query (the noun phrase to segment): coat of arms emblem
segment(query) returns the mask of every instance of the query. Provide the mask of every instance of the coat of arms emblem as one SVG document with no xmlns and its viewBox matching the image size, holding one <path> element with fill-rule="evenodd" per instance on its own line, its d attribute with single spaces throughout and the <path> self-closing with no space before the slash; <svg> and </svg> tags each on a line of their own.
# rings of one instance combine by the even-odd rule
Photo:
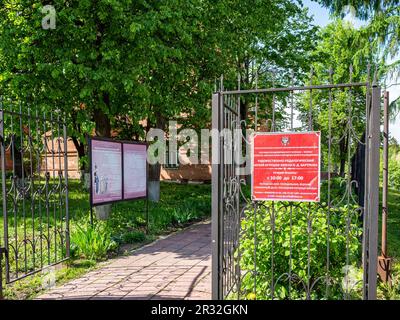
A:
<svg viewBox="0 0 400 320">
<path fill-rule="evenodd" d="M 282 137 L 281 141 L 284 146 L 288 145 L 289 143 L 289 137 L 287 136 L 283 136 L 285 137 Z"/>
</svg>

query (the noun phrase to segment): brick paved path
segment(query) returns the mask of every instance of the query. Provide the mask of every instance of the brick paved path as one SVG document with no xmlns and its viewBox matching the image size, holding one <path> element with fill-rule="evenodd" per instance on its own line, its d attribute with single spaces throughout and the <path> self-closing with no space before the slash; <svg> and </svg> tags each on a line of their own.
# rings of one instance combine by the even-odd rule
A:
<svg viewBox="0 0 400 320">
<path fill-rule="evenodd" d="M 100 269 L 91 271 L 81 278 L 72 281 L 62 286 L 51 289 L 37 299 L 147 299 L 211 299 L 211 224 L 208 222 L 195 225 L 185 230 L 137 250 L 128 256 L 118 257 Z"/>
</svg>

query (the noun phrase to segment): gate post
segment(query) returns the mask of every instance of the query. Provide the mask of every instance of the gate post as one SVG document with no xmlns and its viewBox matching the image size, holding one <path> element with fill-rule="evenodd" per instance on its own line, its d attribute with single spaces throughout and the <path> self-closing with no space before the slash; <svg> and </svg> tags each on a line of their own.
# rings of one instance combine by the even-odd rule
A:
<svg viewBox="0 0 400 320">
<path fill-rule="evenodd" d="M 5 119 L 2 101 L 2 97 L 0 97 L 0 138 L 1 160 L 1 173 L 2 195 L 2 199 L 3 221 L 3 226 L 4 238 L 0 240 L 4 241 L 4 247 L 0 249 L 0 257 L 3 253 L 5 257 L 5 279 L 7 283 L 9 280 L 9 267 L 7 255 L 8 249 L 8 227 L 7 204 L 7 197 L 6 174 L 6 159 L 5 132 L 4 123 Z M 0 272 L 2 272 L 2 268 L 0 268 Z M 0 277 L 2 282 L 4 280 Z M 0 282 L 0 289 L 2 285 Z"/>
<path fill-rule="evenodd" d="M 3 136 L 4 132 L 3 127 L 4 129 L 3 123 L 4 121 L 2 105 L 2 98 L 0 95 L 0 122 L 1 120 L 0 127 L 0 133 L 1 153 L 1 162 L 2 178 L 5 171 L 5 166 L 3 166 Z M 3 247 L 1 246 L 2 242 L 1 238 L 0 240 L 0 300 L 2 300 L 3 296 L 3 272 L 2 265 Z M 5 190 L 2 190 L 2 196 L 4 191 Z M 3 211 L 4 209 L 4 202 L 3 204 Z M 3 213 L 3 216 L 5 216 L 5 213 Z M 3 178 L 2 181 L 3 183 Z"/>
<path fill-rule="evenodd" d="M 220 146 L 219 113 L 219 109 L 220 93 L 214 93 L 212 97 L 212 155 L 211 159 L 212 163 L 212 299 L 217 300 L 222 299 L 220 275 L 220 270 L 222 255 L 219 249 L 220 245 L 220 214 L 219 209 L 220 205 L 219 201 L 220 197 L 219 183 L 220 167 Z M 214 134 L 216 131 L 218 135 Z"/>
<path fill-rule="evenodd" d="M 378 223 L 379 201 L 379 191 L 380 155 L 380 116 L 381 94 L 381 88 L 375 82 L 372 87 L 372 103 L 369 115 L 368 124 L 369 133 L 368 140 L 369 147 L 368 160 L 368 196 L 366 205 L 368 206 L 368 237 L 367 278 L 367 289 L 365 298 L 368 300 L 376 300 L 377 294 L 377 286 L 378 244 Z"/>
<path fill-rule="evenodd" d="M 4 299 L 3 298 L 3 279 L 2 272 L 3 274 L 2 265 L 2 261 L 3 249 L 0 245 L 0 300 Z"/>
<path fill-rule="evenodd" d="M 70 220 L 69 215 L 69 201 L 68 168 L 68 144 L 67 127 L 65 118 L 64 117 L 63 129 L 64 151 L 64 172 L 65 194 L 65 210 L 66 226 L 65 235 L 66 239 L 65 243 L 66 249 L 66 258 L 70 258 L 70 233 L 69 224 Z"/>
<path fill-rule="evenodd" d="M 391 283 L 391 277 L 390 272 L 392 260 L 388 255 L 387 246 L 387 226 L 388 208 L 387 204 L 388 188 L 388 160 L 389 128 L 389 91 L 384 91 L 384 117 L 383 121 L 384 125 L 383 128 L 383 173 L 382 196 L 382 207 L 381 238 L 381 248 L 380 255 L 378 258 L 378 273 L 381 279 L 385 283 Z"/>
</svg>

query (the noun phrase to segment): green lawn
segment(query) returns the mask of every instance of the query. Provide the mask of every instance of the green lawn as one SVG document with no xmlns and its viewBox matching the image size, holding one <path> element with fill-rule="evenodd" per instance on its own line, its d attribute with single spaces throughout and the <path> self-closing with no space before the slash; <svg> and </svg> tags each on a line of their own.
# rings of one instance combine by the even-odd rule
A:
<svg viewBox="0 0 400 320">
<path fill-rule="evenodd" d="M 389 256 L 393 257 L 398 264 L 400 261 L 400 190 L 389 189 L 388 198 L 388 209 L 387 230 L 388 252 Z M 378 219 L 381 226 L 381 214 Z"/>
<path fill-rule="evenodd" d="M 387 242 L 388 254 L 392 259 L 392 271 L 391 273 L 393 281 L 391 286 L 380 283 L 378 289 L 378 299 L 391 299 L 400 300 L 400 190 L 389 189 L 388 198 L 388 209 L 387 232 Z M 381 241 L 381 215 L 382 209 L 380 205 L 379 224 L 379 244 Z M 380 253 L 380 248 L 378 252 Z"/>
</svg>

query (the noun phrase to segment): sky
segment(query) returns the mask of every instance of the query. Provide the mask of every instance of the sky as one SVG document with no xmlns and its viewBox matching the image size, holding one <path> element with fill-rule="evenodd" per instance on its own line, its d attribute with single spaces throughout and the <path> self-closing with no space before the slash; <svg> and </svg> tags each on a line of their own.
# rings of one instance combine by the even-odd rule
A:
<svg viewBox="0 0 400 320">
<path fill-rule="evenodd" d="M 317 3 L 310 0 L 303 0 L 304 6 L 309 8 L 310 15 L 313 15 L 314 21 L 315 24 L 324 27 L 332 21 L 330 18 L 328 9 L 322 7 Z M 396 83 L 400 83 L 400 79 L 396 79 L 392 78 L 386 80 L 386 85 L 388 88 L 390 101 L 394 100 L 400 96 L 400 85 L 393 85 Z M 390 136 L 396 137 L 396 140 L 400 142 L 400 115 L 398 115 L 394 124 L 392 123 L 389 124 Z M 352 21 L 355 27 L 358 28 L 366 23 L 354 18 L 349 14 L 344 19 Z M 387 62 L 390 63 L 390 61 Z"/>
</svg>

